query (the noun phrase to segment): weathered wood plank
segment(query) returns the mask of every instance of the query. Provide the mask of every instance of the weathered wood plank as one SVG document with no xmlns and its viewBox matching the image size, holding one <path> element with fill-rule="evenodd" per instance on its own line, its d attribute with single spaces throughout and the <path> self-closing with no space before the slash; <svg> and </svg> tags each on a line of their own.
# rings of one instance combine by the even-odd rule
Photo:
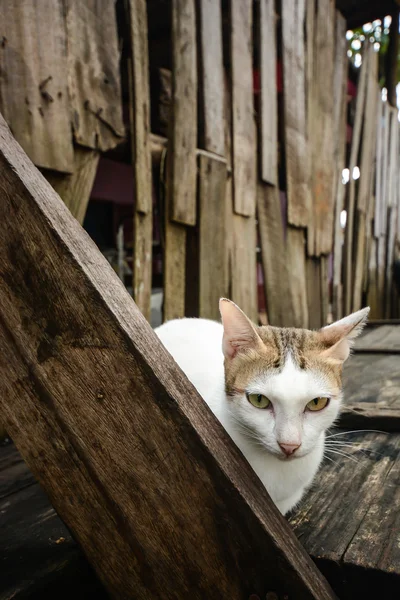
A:
<svg viewBox="0 0 400 600">
<path fill-rule="evenodd" d="M 122 117 L 122 107 L 117 26 L 114 0 L 90 0 L 83 2 L 73 0 L 66 5 L 66 19 L 68 39 L 68 85 L 71 104 L 74 137 L 77 143 L 90 148 L 105 151 L 114 147 L 123 139 L 125 132 Z"/>
<path fill-rule="evenodd" d="M 276 326 L 293 326 L 293 309 L 285 242 L 279 193 L 277 187 L 258 183 L 257 213 L 264 278 L 264 284 L 269 324 Z"/>
<path fill-rule="evenodd" d="M 256 245 L 256 227 L 255 216 L 249 217 L 233 214 L 233 233 L 231 253 L 232 268 L 231 291 L 231 297 L 254 322 L 257 322 L 258 315 L 257 296 L 257 268 Z"/>
<path fill-rule="evenodd" d="M 334 187 L 335 209 L 334 225 L 333 258 L 332 303 L 333 316 L 335 320 L 341 319 L 343 315 L 342 290 L 343 292 L 342 279 L 343 244 L 344 235 L 341 223 L 341 215 L 344 208 L 345 194 L 346 189 L 342 181 L 341 173 L 345 167 L 346 148 L 347 98 L 347 72 L 348 62 L 345 32 L 346 32 L 346 21 L 340 13 L 336 10 L 335 50 L 334 90 L 338 92 L 338 99 L 334 105 L 334 131 L 338 132 L 335 137 L 336 141 L 334 158 L 336 166 L 334 174 Z"/>
<path fill-rule="evenodd" d="M 305 0 L 297 0 L 291 3 L 282 2 L 282 51 L 284 82 L 284 112 L 286 171 L 288 207 L 288 220 L 293 226 L 306 227 L 309 223 L 311 207 L 310 168 L 307 139 L 306 98 L 305 92 L 306 72 L 304 35 L 305 15 Z"/>
<path fill-rule="evenodd" d="M 321 287 L 321 259 L 319 258 L 308 257 L 306 261 L 307 287 L 308 308 L 309 316 L 309 328 L 314 329 L 319 329 L 322 325 Z"/>
<path fill-rule="evenodd" d="M 224 89 L 223 64 L 222 26 L 221 3 L 217 0 L 199 0 L 200 57 L 201 71 L 202 76 L 199 82 L 201 94 L 201 121 L 204 129 L 200 131 L 200 139 L 201 147 L 209 151 L 223 156 L 225 152 L 224 111 Z"/>
<path fill-rule="evenodd" d="M 291 316 L 292 320 L 291 326 L 307 328 L 309 319 L 308 308 L 307 290 L 305 232 L 303 229 L 288 226 L 286 237 L 288 271 L 290 274 L 290 291 L 292 298 L 291 302 L 293 311 Z M 283 274 L 278 271 L 278 274 L 281 278 Z"/>
<path fill-rule="evenodd" d="M 3 41 L 0 47 L 0 109 L 16 138 L 31 159 L 37 166 L 71 174 L 74 168 L 74 157 L 71 132 L 69 99 L 68 94 L 67 39 L 64 12 L 64 3 L 60 0 L 44 0 L 40 5 L 40 17 L 37 13 L 38 8 L 32 0 L 22 0 L 18 3 L 2 2 L 0 6 L 0 36 Z"/>
<path fill-rule="evenodd" d="M 327 462 L 319 473 L 319 484 L 310 491 L 292 518 L 291 523 L 297 535 L 316 562 L 333 581 L 338 598 L 366 598 L 381 597 L 393 600 L 397 597 L 399 582 L 399 554 L 396 539 L 398 531 L 398 476 L 400 434 L 362 433 L 342 435 L 342 440 L 351 445 L 345 448 L 351 459 L 333 454 L 329 455 L 336 463 Z M 379 525 L 383 530 L 377 533 Z"/>
<path fill-rule="evenodd" d="M 256 133 L 254 125 L 253 86 L 252 25 L 252 0 L 235 0 L 230 2 L 231 32 L 230 46 L 231 51 L 232 117 L 232 156 L 233 178 L 234 209 L 237 214 L 254 218 L 256 205 Z"/>
<path fill-rule="evenodd" d="M 368 405 L 368 403 L 361 402 L 350 407 L 346 407 L 342 410 L 337 423 L 338 426 L 351 430 L 374 430 L 382 432 L 400 432 L 400 409 L 390 409 Z"/>
<path fill-rule="evenodd" d="M 128 68 L 132 67 L 129 80 L 130 106 L 130 121 L 132 153 L 134 180 L 134 200 L 135 198 L 133 233 L 133 296 L 136 303 L 146 318 L 150 320 L 151 308 L 152 271 L 153 207 L 151 160 L 150 118 L 150 100 L 147 9 L 145 0 L 130 0 L 129 6 L 130 12 L 131 47 Z"/>
<path fill-rule="evenodd" d="M 365 102 L 367 82 L 368 66 L 370 56 L 370 44 L 364 46 L 362 55 L 363 59 L 358 81 L 355 117 L 353 128 L 350 154 L 349 165 L 350 178 L 349 185 L 347 209 L 347 217 L 345 233 L 344 256 L 345 256 L 344 267 L 344 310 L 345 314 L 349 314 L 352 308 L 353 292 L 353 262 L 354 258 L 353 251 L 354 222 L 356 209 L 355 202 L 356 184 L 353 175 L 354 167 L 357 166 L 359 150 L 361 138 L 361 131 L 365 106 Z M 371 51 L 373 52 L 372 46 Z"/>
<path fill-rule="evenodd" d="M 399 360 L 398 356 L 387 354 L 378 354 L 379 346 L 386 344 L 389 351 L 395 351 L 396 345 L 389 339 L 379 342 L 367 341 L 376 333 L 372 331 L 366 334 L 366 344 L 365 349 L 371 349 L 371 354 L 355 354 L 344 369 L 344 378 L 345 404 L 350 408 L 361 403 L 367 404 L 371 408 L 380 408 L 400 410 L 400 375 L 397 367 Z M 363 346 L 359 346 L 361 351 Z"/>
<path fill-rule="evenodd" d="M 272 588 L 300 599 L 334 599 L 331 591 L 294 536 L 238 450 L 157 339 L 110 266 L 55 193 L 26 158 L 2 120 L 0 131 L 0 164 L 4 201 L 0 204 L 1 228 L 0 264 L 5 285 L 0 289 L 1 337 L 0 359 L 8 375 L 0 380 L 0 403 L 10 432 L 28 465 L 49 495 L 51 502 L 84 550 L 112 597 L 174 598 L 188 594 L 193 598 L 220 596 L 240 599 L 254 593 L 262 596 Z M 207 552 L 193 552 L 200 540 Z"/>
<path fill-rule="evenodd" d="M 312 106 L 311 117 L 314 121 L 312 132 L 312 181 L 313 233 L 308 244 L 308 251 L 311 256 L 318 256 L 332 252 L 334 223 L 334 173 L 335 167 L 334 158 L 336 133 L 334 129 L 334 102 L 335 94 L 333 89 L 334 79 L 335 29 L 335 13 L 333 0 L 320 0 L 318 3 L 315 24 L 314 64 L 313 71 L 315 82 L 313 89 L 315 96 Z"/>
<path fill-rule="evenodd" d="M 277 47 L 275 2 L 271 0 L 261 0 L 259 7 L 259 57 L 260 79 L 260 94 L 261 98 L 259 126 L 259 147 L 261 166 L 261 179 L 272 185 L 278 185 L 278 117 L 277 94 Z"/>
<path fill-rule="evenodd" d="M 198 256 L 199 266 L 199 316 L 205 318 L 216 320 L 220 320 L 219 305 L 219 299 L 228 295 L 227 249 L 226 220 L 226 210 L 225 205 L 227 172 L 225 160 L 214 159 L 199 155 L 199 252 Z"/>
<path fill-rule="evenodd" d="M 195 4 L 194 0 L 172 0 L 172 106 L 170 122 L 168 169 L 168 188 L 171 220 L 181 224 L 192 225 L 196 224 L 196 185 L 197 171 L 196 158 L 197 136 L 197 74 Z"/>
<path fill-rule="evenodd" d="M 97 171 L 100 156 L 99 152 L 80 146 L 75 146 L 74 151 L 73 171 L 72 174 L 66 175 L 52 171 L 45 171 L 44 174 L 46 178 L 55 190 L 60 196 L 73 215 L 82 226 L 85 217 L 87 208 Z"/>
</svg>

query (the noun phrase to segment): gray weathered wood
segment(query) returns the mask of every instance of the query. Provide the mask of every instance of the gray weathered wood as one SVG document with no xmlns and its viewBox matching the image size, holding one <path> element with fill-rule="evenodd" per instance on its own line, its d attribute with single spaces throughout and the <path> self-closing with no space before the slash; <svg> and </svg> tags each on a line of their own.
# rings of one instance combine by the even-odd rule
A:
<svg viewBox="0 0 400 600">
<path fill-rule="evenodd" d="M 38 5 L 32 0 L 21 0 L 17 2 L 0 2 L 0 37 L 3 41 L 0 45 L 0 109 L 15 136 L 36 166 L 70 174 L 74 168 L 74 160 L 70 120 L 70 108 L 68 94 L 67 39 L 64 12 L 64 3 L 60 0 L 44 0 Z"/>
<path fill-rule="evenodd" d="M 319 0 L 317 7 L 317 14 L 314 26 L 315 33 L 313 74 L 314 82 L 312 92 L 315 97 L 312 103 L 312 109 L 309 113 L 309 117 L 313 120 L 312 133 L 312 158 L 311 165 L 313 220 L 312 234 L 308 238 L 308 251 L 311 256 L 318 256 L 331 253 L 333 244 L 334 216 L 334 174 L 335 168 L 334 158 L 336 133 L 334 129 L 334 99 L 336 95 L 333 90 L 334 76 L 335 34 L 335 17 L 334 4 L 332 0 Z"/>
<path fill-rule="evenodd" d="M 253 88 L 252 26 L 252 0 L 233 0 L 230 5 L 231 25 L 231 37 L 230 41 L 231 53 L 232 115 L 232 156 L 233 178 L 234 209 L 237 214 L 254 218 L 256 206 L 256 133 L 254 125 Z"/>
<path fill-rule="evenodd" d="M 293 326 L 293 310 L 291 288 L 291 283 L 289 277 L 289 265 L 287 259 L 287 252 L 285 244 L 279 191 L 277 187 L 258 183 L 257 213 L 264 278 L 264 285 L 269 323 L 274 326 Z"/>
<path fill-rule="evenodd" d="M 60 196 L 73 215 L 82 226 L 84 220 L 87 208 L 97 171 L 100 155 L 98 151 L 93 150 L 79 146 L 75 146 L 74 151 L 74 155 L 73 172 L 68 175 L 46 170 L 44 173 L 45 177 Z"/>
<path fill-rule="evenodd" d="M 219 298 L 229 296 L 227 264 L 226 257 L 227 253 L 226 212 L 225 206 L 227 173 L 225 160 L 203 156 L 199 156 L 199 252 L 198 256 L 199 266 L 199 316 L 205 318 L 216 320 L 220 320 L 219 307 Z"/>
<path fill-rule="evenodd" d="M 223 66 L 222 24 L 221 3 L 217 0 L 199 0 L 199 7 L 200 51 L 201 78 L 199 82 L 201 93 L 201 119 L 204 130 L 200 132 L 203 136 L 201 142 L 204 149 L 223 156 L 225 149 L 224 118 L 224 89 Z"/>
<path fill-rule="evenodd" d="M 307 143 L 306 97 L 305 93 L 306 71 L 304 35 L 305 17 L 305 0 L 297 0 L 293 2 L 282 2 L 282 51 L 284 83 L 284 117 L 287 191 L 288 205 L 288 220 L 292 225 L 306 227 L 309 223 L 311 207 L 310 172 L 309 147 Z"/>
<path fill-rule="evenodd" d="M 290 291 L 292 298 L 292 321 L 291 326 L 307 328 L 309 320 L 308 309 L 306 266 L 306 248 L 305 233 L 304 229 L 296 228 L 288 226 L 286 237 L 288 270 L 290 274 Z M 279 276 L 282 277 L 282 272 Z"/>
<path fill-rule="evenodd" d="M 327 584 L 296 540 L 245 460 L 156 337 L 108 263 L 16 143 L 2 119 L 0 129 L 0 167 L 3 201 L 0 206 L 1 226 L 0 262 L 4 285 L 0 289 L 0 359 L 6 376 L 0 379 L 0 405 L 9 430 L 23 456 L 49 496 L 51 502 L 82 547 L 112 597 L 171 598 L 183 597 L 200 598 L 216 596 L 239 598 L 264 594 L 271 588 L 300 600 L 334 598 Z"/>
<path fill-rule="evenodd" d="M 168 168 L 168 186 L 170 214 L 172 220 L 180 224 L 192 225 L 196 224 L 196 183 L 197 173 L 196 158 L 197 136 L 197 78 L 196 43 L 195 0 L 172 0 L 172 106 L 170 122 Z"/>
<path fill-rule="evenodd" d="M 278 118 L 277 95 L 277 47 L 275 2 L 271 0 L 261 0 L 259 8 L 259 54 L 260 76 L 260 95 L 259 146 L 261 165 L 261 176 L 262 180 L 272 185 L 278 185 Z"/>
<path fill-rule="evenodd" d="M 119 48 L 114 0 L 88 0 L 84 2 L 72 0 L 66 3 L 66 19 L 68 39 L 68 86 L 71 105 L 73 131 L 76 142 L 89 148 L 105 151 L 114 147 L 123 139 L 125 133 L 122 117 L 122 103 L 119 60 Z"/>
</svg>

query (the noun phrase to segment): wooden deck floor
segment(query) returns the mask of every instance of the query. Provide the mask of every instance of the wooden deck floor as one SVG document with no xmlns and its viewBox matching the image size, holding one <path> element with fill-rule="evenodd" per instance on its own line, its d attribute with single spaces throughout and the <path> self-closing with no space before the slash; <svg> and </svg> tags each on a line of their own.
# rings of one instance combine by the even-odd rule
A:
<svg viewBox="0 0 400 600">
<path fill-rule="evenodd" d="M 352 444 L 342 449 L 351 456 L 329 455 L 312 489 L 290 519 L 295 532 L 309 553 L 329 580 L 341 600 L 375 599 L 392 600 L 400 598 L 400 356 L 400 325 L 369 328 L 358 344 L 356 354 L 347 365 L 345 373 L 346 409 L 340 424 L 341 429 L 335 430 L 336 439 Z M 31 598 L 73 599 L 94 598 L 101 600 L 107 597 L 68 531 L 54 511 L 13 445 L 0 446 L 0 600 Z M 354 433 L 357 428 L 374 430 Z"/>
</svg>

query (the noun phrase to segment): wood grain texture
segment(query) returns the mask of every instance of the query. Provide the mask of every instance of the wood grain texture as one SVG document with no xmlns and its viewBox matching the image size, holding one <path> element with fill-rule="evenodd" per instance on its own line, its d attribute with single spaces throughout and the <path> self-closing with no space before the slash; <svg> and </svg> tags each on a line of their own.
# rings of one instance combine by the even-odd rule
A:
<svg viewBox="0 0 400 600">
<path fill-rule="evenodd" d="M 129 0 L 131 39 L 130 59 L 127 67 L 132 67 L 129 80 L 130 106 L 130 121 L 134 183 L 134 200 L 135 198 L 133 233 L 133 298 L 148 321 L 150 319 L 151 309 L 152 271 L 153 205 L 151 159 L 149 66 L 147 9 L 145 0 Z"/>
<path fill-rule="evenodd" d="M 333 316 L 335 320 L 342 318 L 343 314 L 342 294 L 343 290 L 342 277 L 343 247 L 344 232 L 341 223 L 341 215 L 344 208 L 345 194 L 346 189 L 342 182 L 342 172 L 345 167 L 346 149 L 347 115 L 347 72 L 348 62 L 345 32 L 346 32 L 346 22 L 340 13 L 336 10 L 334 91 L 338 94 L 338 99 L 334 105 L 334 131 L 338 132 L 336 136 L 335 153 L 334 159 L 336 166 L 334 176 L 334 190 L 335 206 L 333 250 L 332 305 Z"/>
<path fill-rule="evenodd" d="M 258 183 L 257 213 L 264 278 L 264 284 L 267 309 L 269 323 L 274 326 L 294 326 L 293 318 L 294 308 L 292 303 L 291 284 L 289 276 L 289 266 L 284 236 L 279 190 L 276 187 Z"/>
<path fill-rule="evenodd" d="M 288 220 L 290 224 L 301 227 L 305 227 L 309 224 L 311 205 L 309 147 L 307 143 L 306 94 L 305 84 L 306 80 L 305 46 L 304 39 L 305 15 L 305 0 L 297 0 L 291 3 L 287 2 L 282 2 L 282 52 L 284 83 L 284 112 L 285 146 L 288 212 Z"/>
<path fill-rule="evenodd" d="M 312 256 L 319 256 L 323 254 L 328 254 L 332 251 L 334 224 L 334 176 L 335 166 L 334 159 L 336 132 L 334 132 L 334 100 L 335 96 L 333 88 L 334 80 L 335 34 L 335 13 L 333 0 L 320 0 L 317 6 L 316 19 L 314 25 L 315 37 L 314 48 L 313 71 L 314 84 L 312 90 L 314 98 L 309 116 L 313 119 L 312 132 L 312 164 L 311 169 L 313 226 L 308 237 L 308 253 Z"/>
<path fill-rule="evenodd" d="M 232 157 L 233 179 L 234 209 L 236 214 L 254 218 L 256 206 L 256 131 L 254 125 L 253 89 L 252 6 L 252 0 L 235 0 L 230 2 L 231 32 L 230 46 L 231 50 L 232 120 Z"/>
<path fill-rule="evenodd" d="M 259 125 L 259 147 L 261 166 L 261 179 L 267 183 L 274 185 L 278 185 L 278 117 L 277 94 L 277 47 L 275 2 L 271 0 L 261 0 L 259 4 L 259 51 L 260 89 L 261 99 Z"/>
<path fill-rule="evenodd" d="M 80 146 L 75 146 L 74 151 L 73 173 L 66 175 L 46 170 L 44 174 L 46 178 L 55 190 L 60 196 L 73 215 L 82 226 L 85 217 L 87 208 L 97 171 L 100 156 L 99 152 Z"/>
<path fill-rule="evenodd" d="M 253 593 L 263 595 L 272 588 L 300 599 L 333 599 L 332 591 L 298 543 L 245 460 L 151 330 L 109 264 L 15 142 L 3 120 L 0 129 L 1 184 L 2 188 L 0 264 L 5 284 L 0 291 L 1 334 L 1 358 L 7 357 L 7 376 L 0 380 L 1 411 L 6 415 L 7 426 L 28 465 L 49 495 L 51 502 L 82 547 L 112 597 L 175 598 L 189 594 L 191 598 L 218 597 L 244 598 Z M 208 552 L 198 552 L 199 540 Z"/>
<path fill-rule="evenodd" d="M 309 314 L 309 329 L 319 329 L 323 324 L 321 297 L 321 259 L 319 258 L 308 257 L 306 261 L 307 287 L 308 308 Z"/>
<path fill-rule="evenodd" d="M 290 275 L 290 291 L 292 298 L 291 302 L 293 312 L 291 317 L 292 321 L 291 326 L 304 328 L 308 328 L 309 317 L 308 312 L 307 284 L 306 269 L 306 246 L 305 233 L 304 229 L 296 228 L 288 226 L 286 243 L 287 247 L 287 258 Z"/>
<path fill-rule="evenodd" d="M 347 217 L 345 233 L 344 256 L 345 256 L 344 267 L 344 310 L 345 314 L 349 314 L 352 309 L 353 293 L 353 274 L 354 276 L 353 261 L 354 257 L 353 250 L 354 225 L 356 205 L 356 183 L 351 175 L 349 183 L 347 210 Z M 356 103 L 349 162 L 349 171 L 352 176 L 355 167 L 357 166 L 361 137 L 362 126 L 364 114 L 367 83 L 368 66 L 370 55 L 370 47 L 365 44 L 362 55 L 363 59 L 358 82 Z"/>
<path fill-rule="evenodd" d="M 351 459 L 331 454 L 336 463 L 326 462 L 318 475 L 318 483 L 307 495 L 291 519 L 291 524 L 307 550 L 334 584 L 338 597 L 345 600 L 380 597 L 396 600 L 400 577 L 400 559 L 397 537 L 399 525 L 399 494 L 400 434 L 394 434 L 358 432 L 341 436 L 343 440 L 351 445 L 347 449 Z"/>
<path fill-rule="evenodd" d="M 172 220 L 180 224 L 192 225 L 196 224 L 196 185 L 197 173 L 196 158 L 197 136 L 197 83 L 195 0 L 172 0 L 172 106 L 170 124 L 169 144 L 170 148 L 168 163 L 169 167 L 169 179 L 168 188 L 170 196 L 169 202 Z"/>
<path fill-rule="evenodd" d="M 223 156 L 225 152 L 224 111 L 224 87 L 223 64 L 222 24 L 221 3 L 217 0 L 199 0 L 199 27 L 201 78 L 199 82 L 201 103 L 200 105 L 202 129 L 200 131 L 200 143 L 202 148 Z"/>
<path fill-rule="evenodd" d="M 229 292 L 228 287 L 227 257 L 226 209 L 225 205 L 227 172 L 225 160 L 199 155 L 199 252 L 198 256 L 199 266 L 199 317 L 220 321 L 219 304 L 219 298 L 228 296 Z"/>
<path fill-rule="evenodd" d="M 163 302 L 163 321 L 167 321 L 176 318 L 185 317 L 186 254 L 186 249 L 187 231 L 185 226 L 175 222 L 170 217 L 171 212 L 170 199 L 167 188 L 166 197 L 167 201 L 165 213 L 165 237 L 163 263 L 163 289 L 164 293 Z"/>
<path fill-rule="evenodd" d="M 68 40 L 68 84 L 71 107 L 74 138 L 81 145 L 94 149 L 104 151 L 114 148 L 123 139 L 125 132 L 122 117 L 122 104 L 119 62 L 119 52 L 115 6 L 114 0 L 88 0 L 84 2 L 70 0 L 66 5 L 66 17 Z"/>
<path fill-rule="evenodd" d="M 40 16 L 38 12 L 39 7 L 31 0 L 22 0 L 18 2 L 2 2 L 0 6 L 0 36 L 3 42 L 0 46 L 0 109 L 16 138 L 31 159 L 37 166 L 71 174 L 74 167 L 74 159 L 70 120 L 70 108 L 68 94 L 67 38 L 63 4 L 63 0 L 45 0 L 40 3 Z"/>
<path fill-rule="evenodd" d="M 234 213 L 232 217 L 233 223 L 233 230 L 231 254 L 232 267 L 231 280 L 231 299 L 240 306 L 240 307 L 253 322 L 257 322 L 258 315 L 257 294 L 257 268 L 256 245 L 256 227 L 255 216 L 249 217 L 243 217 Z"/>
</svg>

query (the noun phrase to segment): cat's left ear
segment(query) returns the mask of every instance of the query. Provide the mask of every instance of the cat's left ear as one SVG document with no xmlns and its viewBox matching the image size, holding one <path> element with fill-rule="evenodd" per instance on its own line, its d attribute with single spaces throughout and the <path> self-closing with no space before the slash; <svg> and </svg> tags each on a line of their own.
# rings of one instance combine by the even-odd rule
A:
<svg viewBox="0 0 400 600">
<path fill-rule="evenodd" d="M 324 357 L 332 359 L 339 362 L 343 362 L 348 358 L 350 351 L 355 339 L 360 335 L 366 323 L 370 308 L 366 307 L 320 330 L 320 334 L 323 343 L 326 348 L 322 353 Z"/>
<path fill-rule="evenodd" d="M 226 298 L 221 298 L 219 304 L 224 330 L 223 339 L 223 351 L 225 358 L 230 359 L 234 358 L 237 353 L 250 349 L 255 349 L 262 346 L 262 341 L 256 331 L 254 326 L 250 320 L 236 304 Z"/>
</svg>

